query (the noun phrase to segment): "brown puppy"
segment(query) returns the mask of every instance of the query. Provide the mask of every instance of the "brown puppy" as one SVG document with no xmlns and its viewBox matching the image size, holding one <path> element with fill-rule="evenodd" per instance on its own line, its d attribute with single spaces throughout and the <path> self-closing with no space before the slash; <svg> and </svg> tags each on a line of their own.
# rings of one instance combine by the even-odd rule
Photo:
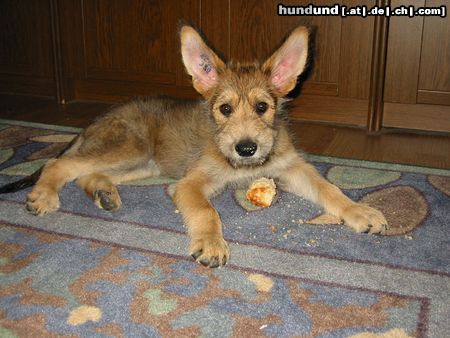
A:
<svg viewBox="0 0 450 338">
<path fill-rule="evenodd" d="M 261 65 L 255 64 L 224 63 L 205 43 L 196 30 L 189 26 L 183 26 L 180 33 L 183 62 L 192 79 L 194 88 L 204 97 L 204 101 L 184 101 L 168 99 L 136 100 L 116 108 L 87 128 L 62 156 L 46 164 L 34 188 L 28 195 L 27 208 L 39 216 L 55 210 L 59 207 L 58 193 L 65 183 L 75 179 L 100 209 L 117 210 L 122 203 L 115 185 L 121 182 L 156 175 L 164 175 L 179 178 L 173 198 L 187 225 L 191 239 L 190 254 L 199 262 L 206 266 L 215 267 L 225 264 L 229 258 L 229 248 L 223 237 L 221 218 L 208 200 L 228 185 L 247 184 L 256 178 L 264 176 L 276 179 L 282 189 L 304 197 L 323 206 L 326 211 L 339 217 L 356 232 L 384 233 L 388 223 L 380 212 L 368 206 L 353 202 L 336 187 L 322 178 L 314 168 L 303 160 L 292 144 L 285 123 L 284 98 L 294 87 L 307 62 L 309 30 L 304 27 L 296 27 L 277 51 Z"/>
</svg>

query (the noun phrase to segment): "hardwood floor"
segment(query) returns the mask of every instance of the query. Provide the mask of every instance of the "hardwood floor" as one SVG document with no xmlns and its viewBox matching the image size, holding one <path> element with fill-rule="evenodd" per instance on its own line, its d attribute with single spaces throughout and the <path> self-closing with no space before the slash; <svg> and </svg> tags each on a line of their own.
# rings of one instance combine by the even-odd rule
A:
<svg viewBox="0 0 450 338">
<path fill-rule="evenodd" d="M 387 129 L 376 135 L 369 135 L 364 129 L 340 126 L 336 126 L 300 121 L 293 121 L 291 127 L 299 147 L 308 153 L 331 156 L 405 164 L 450 169 L 450 135 L 446 134 L 413 132 L 395 129 Z M 0 95 L 0 118 L 79 127 L 85 127 L 110 107 L 112 103 L 86 102 L 75 102 L 62 106 L 57 104 L 54 100 L 38 97 L 30 97 L 11 95 Z"/>
<path fill-rule="evenodd" d="M 409 131 L 402 131 L 393 129 L 385 130 L 375 135 L 368 135 L 364 129 L 345 127 L 338 127 L 309 123 L 299 122 L 293 124 L 292 128 L 295 132 L 301 149 L 309 153 L 348 158 L 414 165 L 446 169 L 450 169 L 450 134 L 420 134 Z"/>
<path fill-rule="evenodd" d="M 0 95 L 0 118 L 34 122 L 61 125 L 85 128 L 98 116 L 105 112 L 112 103 L 86 102 L 79 102 L 63 105 L 59 105 L 55 100 L 46 98 L 38 97 L 11 95 Z"/>
</svg>

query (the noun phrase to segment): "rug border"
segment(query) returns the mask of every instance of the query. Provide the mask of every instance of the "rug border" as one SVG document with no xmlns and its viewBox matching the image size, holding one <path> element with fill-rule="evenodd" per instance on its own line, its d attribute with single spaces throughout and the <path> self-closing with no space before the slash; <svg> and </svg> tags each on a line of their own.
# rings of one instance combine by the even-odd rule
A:
<svg viewBox="0 0 450 338">
<path fill-rule="evenodd" d="M 355 286 L 345 284 L 336 282 L 331 282 L 279 273 L 242 266 L 235 264 L 228 264 L 227 267 L 233 270 L 248 273 L 259 274 L 261 275 L 284 280 L 293 280 L 299 283 L 306 283 L 313 284 L 325 287 L 331 287 L 362 292 L 371 293 L 377 295 L 386 295 L 418 302 L 420 307 L 416 320 L 416 331 L 417 337 L 426 337 L 429 330 L 430 312 L 430 305 L 431 299 L 428 297 L 394 292 Z M 86 237 L 62 233 L 58 232 L 34 227 L 26 225 L 16 224 L 4 221 L 0 221 L 0 226 L 44 233 L 72 240 L 83 240 L 100 245 L 140 252 L 146 254 L 155 255 L 185 261 L 194 262 L 186 255 L 182 255 L 141 248 L 133 246 L 123 245 L 113 242 L 106 241 L 90 237 Z"/>
<path fill-rule="evenodd" d="M 309 154 L 301 151 L 304 157 L 311 162 L 322 162 L 332 164 L 366 168 L 393 171 L 398 171 L 445 176 L 450 176 L 450 170 L 444 169 L 420 166 L 413 165 L 399 164 L 386 162 L 344 158 L 330 156 Z M 30 127 L 53 130 L 56 131 L 80 133 L 83 129 L 83 128 L 72 127 L 33 122 L 4 119 L 0 118 L 0 124 L 7 124 L 15 126 L 19 126 Z"/>
</svg>

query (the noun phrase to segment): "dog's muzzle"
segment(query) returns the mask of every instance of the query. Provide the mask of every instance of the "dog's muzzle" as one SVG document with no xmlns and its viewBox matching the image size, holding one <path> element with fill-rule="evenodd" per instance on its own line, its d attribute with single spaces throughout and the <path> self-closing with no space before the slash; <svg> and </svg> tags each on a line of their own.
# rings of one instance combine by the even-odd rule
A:
<svg viewBox="0 0 450 338">
<path fill-rule="evenodd" d="M 239 142 L 235 147 L 235 149 L 238 155 L 242 157 L 250 157 L 254 155 L 256 153 L 257 149 L 257 144 L 250 140 L 246 140 Z"/>
</svg>

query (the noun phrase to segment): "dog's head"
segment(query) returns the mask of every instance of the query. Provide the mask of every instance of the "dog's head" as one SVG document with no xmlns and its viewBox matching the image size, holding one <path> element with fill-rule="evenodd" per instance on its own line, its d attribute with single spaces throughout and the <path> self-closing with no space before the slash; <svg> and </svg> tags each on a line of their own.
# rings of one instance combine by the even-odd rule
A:
<svg viewBox="0 0 450 338">
<path fill-rule="evenodd" d="M 305 27 L 298 27 L 294 29 L 281 46 L 261 65 L 256 63 L 243 65 L 231 62 L 226 64 L 210 49 L 195 29 L 190 26 L 183 26 L 180 30 L 182 59 L 187 71 L 192 77 L 193 86 L 209 103 L 212 116 L 217 126 L 216 143 L 223 154 L 234 167 L 254 166 L 261 165 L 269 158 L 272 153 L 277 134 L 277 118 L 284 98 L 296 85 L 298 76 L 304 71 L 307 63 L 309 30 Z"/>
</svg>

